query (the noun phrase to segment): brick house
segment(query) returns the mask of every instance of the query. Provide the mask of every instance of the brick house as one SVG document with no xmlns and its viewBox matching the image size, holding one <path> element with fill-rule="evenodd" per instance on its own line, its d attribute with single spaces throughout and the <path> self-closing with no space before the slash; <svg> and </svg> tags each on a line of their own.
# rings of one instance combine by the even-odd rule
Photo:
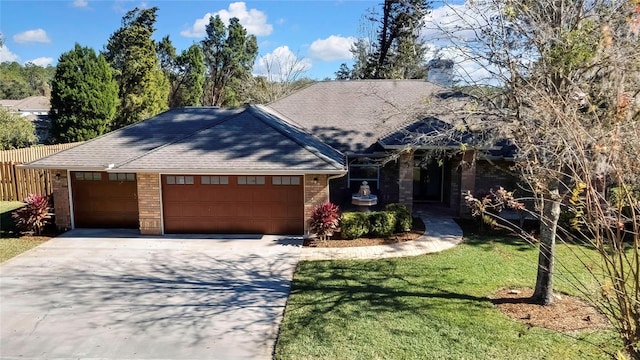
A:
<svg viewBox="0 0 640 360">
<path fill-rule="evenodd" d="M 349 204 L 351 195 L 365 179 L 382 204 L 399 202 L 411 207 L 416 202 L 433 202 L 452 209 L 454 213 L 463 214 L 462 194 L 468 190 L 478 192 L 512 180 L 507 172 L 486 161 L 509 163 L 501 146 L 494 147 L 483 153 L 483 160 L 473 161 L 475 154 L 469 151 L 460 154 L 459 147 L 449 146 L 456 155 L 441 163 L 424 162 L 424 149 L 414 143 L 410 151 L 405 150 L 409 133 L 421 133 L 428 136 L 434 125 L 453 125 L 470 99 L 452 95 L 451 91 L 424 81 L 378 81 L 319 82 L 266 106 L 245 106 L 234 110 L 208 107 L 173 109 L 133 125 L 112 132 L 78 146 L 30 163 L 25 167 L 53 169 L 54 179 L 54 202 L 57 226 L 62 229 L 81 227 L 105 227 L 137 228 L 143 234 L 186 233 L 240 233 L 301 234 L 307 231 L 308 217 L 313 206 L 328 200 L 341 204 Z"/>
</svg>

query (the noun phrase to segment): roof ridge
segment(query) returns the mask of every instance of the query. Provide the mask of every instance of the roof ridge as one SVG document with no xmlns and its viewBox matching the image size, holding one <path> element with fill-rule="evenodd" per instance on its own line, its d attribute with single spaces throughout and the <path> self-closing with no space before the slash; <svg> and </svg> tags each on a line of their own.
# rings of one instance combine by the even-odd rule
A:
<svg viewBox="0 0 640 360">
<path fill-rule="evenodd" d="M 323 154 L 317 147 L 313 147 L 289 135 L 281 127 L 274 125 L 274 118 L 277 118 L 285 122 L 299 131 L 326 146 L 341 156 L 344 161 L 345 155 L 340 151 L 325 143 L 320 139 L 308 132 L 301 126 L 289 120 L 284 116 L 281 118 L 272 113 L 268 107 L 260 105 L 249 105 L 249 109 L 255 113 L 257 112 L 267 116 L 270 121 L 267 121 L 264 117 L 256 116 L 256 118 L 268 126 L 272 128 L 294 142 L 313 155 L 325 162 L 333 166 L 344 169 L 346 162 L 343 164 Z"/>
<path fill-rule="evenodd" d="M 174 109 L 168 109 L 151 117 L 128 125 L 123 127 L 103 134 L 91 139 L 83 141 L 80 145 L 84 145 L 98 140 L 103 138 L 123 131 L 128 128 L 143 122 L 149 121 L 158 117 L 163 114 Z M 27 165 L 33 162 L 43 160 L 48 158 L 71 150 L 77 146 L 74 146 L 43 157 L 29 162 L 23 165 Z"/>
<path fill-rule="evenodd" d="M 124 165 L 132 162 L 150 154 L 160 150 L 170 145 L 174 144 L 192 136 L 196 134 L 209 129 L 220 124 L 238 116 L 245 111 L 241 111 L 237 113 L 230 116 L 225 117 L 217 121 L 213 121 L 212 124 L 203 127 L 183 136 L 177 138 L 173 140 L 155 148 L 135 157 L 125 160 L 113 168 L 117 168 Z M 217 108 L 223 110 L 228 110 L 230 109 L 225 109 Z"/>
</svg>

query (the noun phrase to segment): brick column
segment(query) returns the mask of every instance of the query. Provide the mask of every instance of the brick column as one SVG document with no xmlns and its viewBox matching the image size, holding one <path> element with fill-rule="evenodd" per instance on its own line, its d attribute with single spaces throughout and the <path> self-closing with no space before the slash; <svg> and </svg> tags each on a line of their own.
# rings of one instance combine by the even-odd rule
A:
<svg viewBox="0 0 640 360">
<path fill-rule="evenodd" d="M 65 231 L 71 228 L 71 211 L 69 199 L 69 183 L 66 169 L 59 169 L 55 170 L 50 170 L 52 184 L 53 186 L 53 198 L 55 218 L 55 224 L 58 230 Z"/>
<path fill-rule="evenodd" d="M 399 203 L 405 205 L 412 212 L 413 200 L 413 183 L 414 161 L 414 153 L 410 151 L 408 152 L 404 152 L 400 155 L 398 173 L 398 183 Z"/>
<path fill-rule="evenodd" d="M 160 175 L 155 173 L 137 173 L 137 183 L 138 203 L 139 219 L 140 233 L 144 235 L 162 235 L 162 229 L 161 206 L 160 179 Z"/>
<path fill-rule="evenodd" d="M 306 174 L 304 177 L 304 230 L 307 235 L 309 231 L 309 221 L 312 210 L 318 205 L 326 201 L 329 201 L 329 194 L 328 175 L 320 175 Z M 317 178 L 317 183 L 313 180 Z"/>
<path fill-rule="evenodd" d="M 464 152 L 460 166 L 461 170 L 460 187 L 460 216 L 467 218 L 471 216 L 470 209 L 466 205 L 464 199 L 465 196 L 468 191 L 475 195 L 476 170 L 475 151 L 470 150 Z"/>
</svg>

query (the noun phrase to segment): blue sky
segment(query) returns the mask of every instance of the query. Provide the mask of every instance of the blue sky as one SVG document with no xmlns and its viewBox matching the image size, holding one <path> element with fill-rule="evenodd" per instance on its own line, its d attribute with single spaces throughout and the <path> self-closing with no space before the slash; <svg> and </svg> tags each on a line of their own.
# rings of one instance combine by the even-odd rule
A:
<svg viewBox="0 0 640 360">
<path fill-rule="evenodd" d="M 123 14 L 136 7 L 144 8 L 155 6 L 159 8 L 154 37 L 158 40 L 168 34 L 179 52 L 203 38 L 205 25 L 211 15 L 220 15 L 225 22 L 231 17 L 238 17 L 249 33 L 258 36 L 259 54 L 253 69 L 254 74 L 271 76 L 273 80 L 280 80 L 284 76 L 278 67 L 288 69 L 314 79 L 333 78 L 342 61 L 351 64 L 350 46 L 357 38 L 367 35 L 361 30 L 362 18 L 369 9 L 379 9 L 382 0 L 268 0 L 242 2 L 189 0 L 0 0 L 0 30 L 6 43 L 0 50 L 0 61 L 32 62 L 39 65 L 55 64 L 61 54 L 72 49 L 76 42 L 99 51 L 103 49 L 110 35 L 120 27 Z M 490 19 L 487 13 L 474 8 L 474 1 L 454 0 L 445 1 L 435 0 L 422 33 L 429 49 L 426 62 L 437 53 L 442 57 L 454 60 L 459 78 L 475 79 L 486 77 L 487 73 L 463 49 L 454 47 L 443 38 L 443 29 L 456 32 L 464 43 L 476 34 L 476 29 Z"/>
<path fill-rule="evenodd" d="M 359 32 L 360 19 L 368 8 L 379 7 L 379 1 L 337 1 L 333 0 L 317 1 L 256 1 L 238 2 L 216 1 L 105 1 L 79 0 L 55 1 L 1 0 L 0 5 L 0 28 L 6 44 L 0 51 L 0 61 L 34 62 L 40 65 L 55 64 L 62 53 L 73 48 L 75 42 L 101 51 L 112 33 L 121 26 L 122 15 L 135 7 L 150 7 L 155 6 L 159 7 L 155 36 L 156 40 L 168 34 L 177 50 L 183 50 L 193 43 L 201 40 L 205 22 L 210 14 L 220 14 L 223 20 L 236 15 L 249 31 L 257 36 L 259 47 L 259 59 L 256 65 L 255 73 L 264 72 L 264 61 L 280 59 L 278 63 L 293 61 L 305 70 L 304 75 L 317 79 L 333 77 L 341 62 L 349 62 L 351 58 L 348 48 Z"/>
</svg>

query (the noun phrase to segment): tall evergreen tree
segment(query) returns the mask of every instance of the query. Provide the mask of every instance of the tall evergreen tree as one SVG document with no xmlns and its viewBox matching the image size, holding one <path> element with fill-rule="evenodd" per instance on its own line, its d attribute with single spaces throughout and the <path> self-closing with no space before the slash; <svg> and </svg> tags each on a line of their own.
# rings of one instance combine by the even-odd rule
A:
<svg viewBox="0 0 640 360">
<path fill-rule="evenodd" d="M 120 105 L 113 128 L 118 128 L 128 125 L 157 114 L 168 108 L 169 81 L 161 70 L 156 50 L 156 45 L 152 38 L 156 18 L 157 6 L 147 9 L 140 9 L 136 8 L 128 12 L 122 19 L 122 27 L 112 34 L 108 41 L 104 55 L 114 69 L 119 88 Z"/>
<path fill-rule="evenodd" d="M 197 106 L 201 105 L 205 75 L 204 55 L 200 46 L 193 44 L 178 56 L 168 36 L 166 36 L 156 45 L 161 67 L 170 82 L 170 91 L 168 101 L 170 108 L 189 106 Z"/>
<path fill-rule="evenodd" d="M 352 77 L 360 79 L 409 79 L 422 78 L 426 75 L 425 56 L 425 47 L 419 36 L 419 32 L 424 24 L 424 17 L 429 11 L 428 1 L 423 0 L 385 0 L 382 6 L 382 14 L 372 10 L 365 21 L 377 24 L 376 39 L 363 38 L 357 41 L 351 49 L 355 61 L 352 72 Z"/>
<path fill-rule="evenodd" d="M 208 105 L 236 105 L 239 91 L 243 80 L 251 76 L 250 72 L 258 53 L 257 41 L 255 35 L 248 35 L 246 30 L 240 23 L 238 18 L 231 18 L 227 28 L 220 18 L 220 16 L 210 17 L 210 21 L 206 28 L 207 35 L 202 43 L 207 73 L 206 88 L 204 96 L 204 103 Z"/>
<path fill-rule="evenodd" d="M 102 55 L 97 55 L 95 51 L 88 47 L 83 47 L 76 43 L 74 49 L 65 53 L 60 56 L 52 84 L 51 105 L 50 116 L 52 123 L 51 135 L 56 142 L 71 142 L 88 140 L 109 131 L 112 122 L 116 114 L 118 98 L 118 86 L 112 75 L 112 69 Z"/>
</svg>

